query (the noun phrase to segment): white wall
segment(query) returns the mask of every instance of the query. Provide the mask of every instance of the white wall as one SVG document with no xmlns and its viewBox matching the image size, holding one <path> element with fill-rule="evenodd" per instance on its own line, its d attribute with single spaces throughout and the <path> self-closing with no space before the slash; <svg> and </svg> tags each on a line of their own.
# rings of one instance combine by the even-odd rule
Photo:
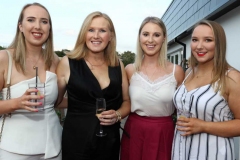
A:
<svg viewBox="0 0 240 160">
<path fill-rule="evenodd" d="M 217 19 L 216 22 L 220 23 L 223 27 L 225 31 L 227 39 L 227 59 L 230 65 L 231 65 L 237 69 L 240 70 L 240 30 L 240 7 L 238 7 L 233 10 L 229 12 L 223 16 Z"/>
</svg>

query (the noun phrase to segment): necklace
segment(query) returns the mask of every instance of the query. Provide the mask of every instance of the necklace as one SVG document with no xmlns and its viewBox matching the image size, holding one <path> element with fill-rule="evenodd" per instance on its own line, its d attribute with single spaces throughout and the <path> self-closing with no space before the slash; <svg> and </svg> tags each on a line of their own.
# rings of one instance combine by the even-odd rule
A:
<svg viewBox="0 0 240 160">
<path fill-rule="evenodd" d="M 206 75 L 197 75 L 194 77 L 198 78 L 203 77 Z"/>
<path fill-rule="evenodd" d="M 205 77 L 211 74 L 213 72 L 208 72 L 210 73 L 201 74 L 197 74 L 193 77 L 197 78 L 200 78 Z"/>
<path fill-rule="evenodd" d="M 205 73 L 207 74 L 200 75 L 196 75 L 193 77 L 200 78 L 205 77 L 210 75 L 212 73 Z"/>
<path fill-rule="evenodd" d="M 198 78 L 205 77 L 210 74 L 205 74 L 207 75 L 197 75 L 194 77 Z"/>
<path fill-rule="evenodd" d="M 94 67 L 102 66 L 105 62 L 104 60 L 103 63 L 99 64 L 94 64 L 94 65 L 89 61 L 86 59 L 85 60 L 91 65 L 90 69 L 93 70 L 94 70 Z"/>
<path fill-rule="evenodd" d="M 144 69 L 146 73 L 148 80 L 148 81 L 152 81 L 152 78 L 157 70 L 157 66 L 155 69 L 153 73 L 149 76 L 148 72 L 147 71 L 145 66 Z"/>
<path fill-rule="evenodd" d="M 37 60 L 33 66 L 34 71 L 35 70 L 37 66 L 36 65 L 38 62 L 41 56 L 40 54 Z"/>
</svg>

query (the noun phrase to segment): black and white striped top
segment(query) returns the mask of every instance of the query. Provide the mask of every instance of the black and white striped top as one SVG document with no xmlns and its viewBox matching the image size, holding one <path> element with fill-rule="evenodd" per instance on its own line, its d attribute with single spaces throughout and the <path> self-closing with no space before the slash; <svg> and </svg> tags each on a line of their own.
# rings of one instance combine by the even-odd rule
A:
<svg viewBox="0 0 240 160">
<path fill-rule="evenodd" d="M 185 80 L 182 84 L 176 91 L 173 98 L 174 103 L 177 109 L 182 109 L 190 111 L 193 117 L 206 121 L 217 122 L 228 121 L 233 119 L 233 115 L 229 108 L 228 103 L 220 93 L 221 92 L 215 92 L 213 88 L 210 84 L 188 91 L 187 90 L 184 84 Z M 233 138 L 225 138 L 205 133 L 196 134 L 189 136 L 185 137 L 180 135 L 179 131 L 176 128 L 172 149 L 172 160 L 234 160 L 234 145 Z"/>
</svg>

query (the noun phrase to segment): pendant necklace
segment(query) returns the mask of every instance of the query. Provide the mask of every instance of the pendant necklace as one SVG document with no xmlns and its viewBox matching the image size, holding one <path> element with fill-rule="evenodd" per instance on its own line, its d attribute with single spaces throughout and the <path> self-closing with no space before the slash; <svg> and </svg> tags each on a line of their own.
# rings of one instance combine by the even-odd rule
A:
<svg viewBox="0 0 240 160">
<path fill-rule="evenodd" d="M 92 65 L 94 64 L 90 63 L 90 60 L 89 62 L 86 58 L 85 60 L 91 65 L 90 70 L 94 70 L 94 67 L 102 66 L 105 62 L 104 60 L 103 63 L 96 65 Z"/>
<path fill-rule="evenodd" d="M 41 56 L 40 54 L 36 62 L 33 66 L 34 71 L 35 70 L 37 66 L 36 65 L 38 62 Z"/>
<path fill-rule="evenodd" d="M 212 72 L 208 73 L 206 73 L 201 75 L 197 74 L 193 76 L 196 78 L 200 78 L 208 76 L 212 74 Z"/>
<path fill-rule="evenodd" d="M 147 72 L 146 67 L 144 67 L 144 69 L 146 73 L 148 80 L 149 81 L 154 81 L 150 79 L 154 76 L 154 75 L 157 70 L 157 66 L 154 71 L 151 75 L 150 77 Z"/>
</svg>

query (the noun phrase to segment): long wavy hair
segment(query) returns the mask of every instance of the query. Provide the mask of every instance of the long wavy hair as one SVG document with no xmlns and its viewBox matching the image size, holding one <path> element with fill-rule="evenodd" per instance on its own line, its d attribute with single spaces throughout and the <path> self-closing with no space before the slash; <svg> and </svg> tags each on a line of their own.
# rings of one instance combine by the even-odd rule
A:
<svg viewBox="0 0 240 160">
<path fill-rule="evenodd" d="M 142 60 L 144 56 L 144 52 L 141 46 L 140 41 L 140 37 L 142 30 L 143 27 L 148 23 L 153 23 L 157 25 L 162 29 L 164 38 L 165 38 L 164 43 L 163 43 L 161 48 L 159 52 L 158 61 L 159 65 L 165 68 L 166 66 L 167 44 L 167 31 L 165 25 L 161 19 L 157 17 L 146 17 L 141 24 L 138 32 L 137 45 L 137 53 L 135 57 L 135 66 L 137 71 L 139 71 L 141 67 L 142 63 Z"/>
<path fill-rule="evenodd" d="M 204 25 L 209 26 L 212 30 L 214 36 L 215 42 L 215 50 L 213 62 L 213 74 L 212 72 L 213 77 L 211 83 L 215 90 L 215 92 L 220 91 L 221 95 L 225 94 L 226 90 L 226 73 L 229 68 L 231 68 L 233 67 L 229 65 L 226 59 L 226 47 L 227 45 L 225 32 L 221 25 L 214 21 L 207 20 L 203 20 L 199 22 L 194 26 L 194 30 L 197 26 L 202 25 Z M 191 68 L 195 68 L 198 64 L 198 62 L 196 58 L 195 58 L 192 53 L 190 59 L 190 64 Z M 193 73 L 194 75 L 194 71 L 193 69 Z"/>
<path fill-rule="evenodd" d="M 116 50 L 116 35 L 114 26 L 112 21 L 108 15 L 104 13 L 97 11 L 89 14 L 85 19 L 80 30 L 76 43 L 74 48 L 67 56 L 72 59 L 82 59 L 86 57 L 88 53 L 89 50 L 86 44 L 86 35 L 93 19 L 98 17 L 102 17 L 108 21 L 109 25 L 109 29 L 111 32 L 111 40 L 106 47 L 104 51 L 104 57 L 106 61 L 109 66 L 118 66 L 118 58 Z"/>
<path fill-rule="evenodd" d="M 47 12 L 49 16 L 49 20 L 50 28 L 49 35 L 47 39 L 43 45 L 44 49 L 43 50 L 43 55 L 45 63 L 45 68 L 46 70 L 50 69 L 54 57 L 53 42 L 53 38 L 52 23 L 50 15 L 48 11 L 44 6 L 39 3 L 33 3 L 29 4 L 26 4 L 22 9 L 18 19 L 17 27 L 15 37 L 14 39 L 8 48 L 9 49 L 14 49 L 13 55 L 13 59 L 15 62 L 16 68 L 17 70 L 22 72 L 25 73 L 26 59 L 26 49 L 25 38 L 24 34 L 20 31 L 19 26 L 22 22 L 24 17 L 24 13 L 25 9 L 31 6 L 38 6 L 42 8 Z"/>
</svg>

